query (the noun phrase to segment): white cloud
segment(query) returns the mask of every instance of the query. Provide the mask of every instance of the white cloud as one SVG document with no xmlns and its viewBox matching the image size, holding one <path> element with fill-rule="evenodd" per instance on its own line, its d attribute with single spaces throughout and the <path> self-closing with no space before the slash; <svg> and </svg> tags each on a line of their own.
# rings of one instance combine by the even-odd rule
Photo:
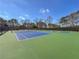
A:
<svg viewBox="0 0 79 59">
<path fill-rule="evenodd" d="M 17 18 L 24 20 L 25 20 L 25 17 L 21 16 L 20 16 Z"/>
<path fill-rule="evenodd" d="M 45 13 L 49 13 L 50 11 L 51 10 L 47 9 L 42 8 L 41 10 L 40 8 L 40 13 L 44 13 L 43 14 Z"/>
<path fill-rule="evenodd" d="M 1 17 L 7 20 L 11 18 L 10 17 L 6 15 L 0 15 L 0 17 Z"/>
<path fill-rule="evenodd" d="M 49 13 L 51 11 L 48 9 L 46 9 L 47 13 Z"/>
<path fill-rule="evenodd" d="M 24 20 L 27 18 L 29 18 L 29 15 L 27 14 L 23 15 L 25 16 L 20 16 L 17 18 Z"/>
<path fill-rule="evenodd" d="M 28 18 L 30 16 L 27 14 L 24 16 Z"/>
<path fill-rule="evenodd" d="M 5 18 L 9 18 L 9 16 L 5 16 Z"/>
</svg>

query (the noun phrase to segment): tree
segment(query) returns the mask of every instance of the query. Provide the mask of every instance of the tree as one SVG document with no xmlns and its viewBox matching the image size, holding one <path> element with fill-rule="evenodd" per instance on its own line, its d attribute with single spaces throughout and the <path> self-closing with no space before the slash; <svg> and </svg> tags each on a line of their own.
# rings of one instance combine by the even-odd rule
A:
<svg viewBox="0 0 79 59">
<path fill-rule="evenodd" d="M 48 24 L 52 23 L 52 16 L 48 16 L 45 22 Z"/>
<path fill-rule="evenodd" d="M 36 24 L 41 21 L 42 22 L 45 20 L 41 18 L 37 18 L 35 19 L 34 20 L 34 21 Z"/>
<path fill-rule="evenodd" d="M 62 25 L 66 24 L 67 26 L 69 23 L 71 27 L 73 27 L 79 22 L 77 22 L 79 19 L 79 11 L 72 13 L 69 15 L 61 18 L 60 23 L 64 24 Z"/>
<path fill-rule="evenodd" d="M 2 26 L 3 22 L 3 18 L 0 17 L 0 32 L 2 35 L 2 28 L 3 24 Z"/>
<path fill-rule="evenodd" d="M 76 27 L 79 22 L 79 11 L 77 11 L 74 15 L 74 21 L 76 25 Z"/>
<path fill-rule="evenodd" d="M 74 23 L 75 17 L 74 19 L 74 14 L 72 14 L 68 17 L 70 17 L 70 23 L 72 27 L 74 27 Z"/>
<path fill-rule="evenodd" d="M 4 19 L 0 17 L 0 24 L 4 24 L 5 22 L 5 20 Z"/>
<path fill-rule="evenodd" d="M 76 12 L 75 12 L 71 14 L 70 15 L 71 26 L 74 27 L 76 25 L 74 24 L 78 22 L 74 22 L 79 20 L 79 11 Z"/>
<path fill-rule="evenodd" d="M 1 17 L 0 18 L 0 31 L 2 35 L 4 29 L 5 31 L 8 26 L 5 25 L 7 25 L 7 21 Z"/>
<path fill-rule="evenodd" d="M 59 23 L 62 25 L 60 26 L 67 27 L 68 21 L 68 19 L 69 21 L 68 16 L 64 17 L 61 18 Z"/>
<path fill-rule="evenodd" d="M 12 19 L 8 21 L 9 26 L 12 30 L 16 28 L 15 27 L 19 24 L 17 20 L 17 19 L 12 18 Z"/>
</svg>

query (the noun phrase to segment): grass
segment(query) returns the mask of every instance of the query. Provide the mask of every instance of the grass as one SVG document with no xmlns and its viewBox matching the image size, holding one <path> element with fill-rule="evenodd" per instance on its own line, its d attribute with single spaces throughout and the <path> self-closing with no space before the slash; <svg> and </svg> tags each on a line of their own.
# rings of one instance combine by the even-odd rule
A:
<svg viewBox="0 0 79 59">
<path fill-rule="evenodd" d="M 48 35 L 47 35 L 40 37 L 35 38 L 35 40 L 33 37 L 33 40 L 29 40 L 19 41 L 16 40 L 15 33 L 8 32 L 4 34 L 5 35 L 0 36 L 0 59 L 79 59 L 79 33 L 75 32 L 52 32 Z"/>
</svg>

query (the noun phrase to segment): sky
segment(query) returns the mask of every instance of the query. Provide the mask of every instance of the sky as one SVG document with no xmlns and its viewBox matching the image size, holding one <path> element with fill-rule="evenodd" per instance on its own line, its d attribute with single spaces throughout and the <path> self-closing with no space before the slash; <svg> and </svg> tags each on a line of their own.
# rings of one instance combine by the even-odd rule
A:
<svg viewBox="0 0 79 59">
<path fill-rule="evenodd" d="M 53 20 L 52 21 L 53 23 L 57 23 L 60 19 L 62 17 L 70 14 L 71 13 L 79 10 L 79 0 L 0 0 L 0 17 L 2 17 L 6 19 L 8 19 L 15 18 L 19 20 L 25 19 L 28 18 L 26 19 L 31 19 L 32 22 L 34 20 L 32 19 L 41 18 L 47 18 L 47 16 L 52 16 Z"/>
</svg>

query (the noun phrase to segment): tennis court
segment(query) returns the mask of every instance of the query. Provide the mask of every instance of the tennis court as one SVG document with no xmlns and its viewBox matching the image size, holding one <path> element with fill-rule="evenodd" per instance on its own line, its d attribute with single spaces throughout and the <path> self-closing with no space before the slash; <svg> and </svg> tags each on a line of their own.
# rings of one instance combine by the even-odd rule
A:
<svg viewBox="0 0 79 59">
<path fill-rule="evenodd" d="M 48 31 L 46 32 L 46 31 L 31 31 L 29 32 L 29 31 L 16 31 L 16 32 L 10 32 L 11 31 L 7 32 L 6 33 L 0 36 L 0 59 L 79 59 L 79 33 L 78 32 L 65 32 L 63 31 L 62 33 L 61 31 Z M 18 40 L 16 40 L 16 36 L 15 35 L 17 34 L 19 37 L 20 40 L 22 41 L 18 41 Z M 36 34 L 40 34 L 42 32 L 42 33 L 45 33 L 45 35 L 38 35 L 37 37 Z M 29 36 L 32 36 L 32 34 L 35 35 L 35 37 L 33 36 L 33 37 L 31 37 L 32 38 L 32 40 L 29 38 Z M 26 38 L 23 37 L 22 36 L 25 36 Z M 27 38 L 26 35 L 28 35 Z M 29 33 L 30 35 L 28 35 Z M 21 37 L 19 35 L 21 35 Z M 22 38 L 23 40 L 21 40 Z M 28 34 L 25 33 L 28 33 Z M 38 32 L 39 32 L 39 33 Z M 47 33 L 48 33 L 48 34 Z M 24 39 L 23 38 L 24 38 Z"/>
<path fill-rule="evenodd" d="M 49 32 L 37 31 L 20 31 L 16 32 L 16 39 L 19 40 L 27 40 L 31 38 L 39 37 L 40 36 L 47 35 L 48 33 Z"/>
</svg>

